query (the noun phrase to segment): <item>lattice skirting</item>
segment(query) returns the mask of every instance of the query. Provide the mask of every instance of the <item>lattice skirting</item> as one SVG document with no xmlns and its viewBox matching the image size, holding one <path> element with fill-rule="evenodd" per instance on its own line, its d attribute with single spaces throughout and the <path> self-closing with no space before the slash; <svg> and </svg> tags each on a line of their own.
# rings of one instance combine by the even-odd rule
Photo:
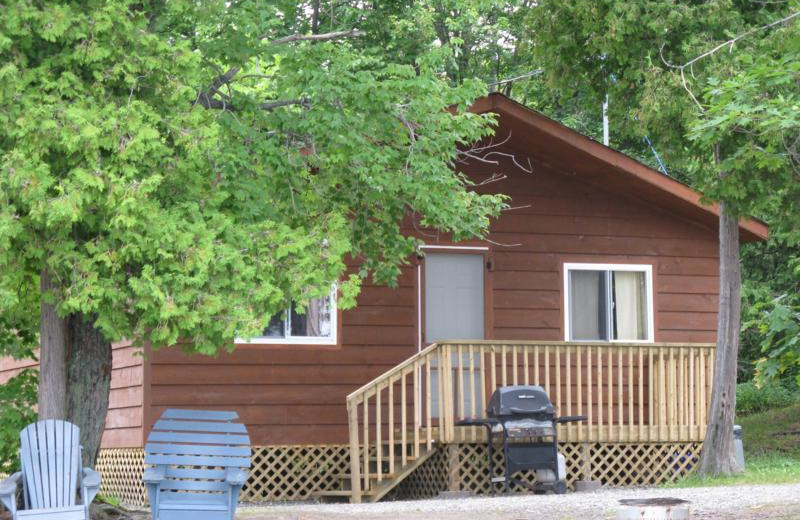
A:
<svg viewBox="0 0 800 520">
<path fill-rule="evenodd" d="M 600 480 L 604 485 L 619 486 L 640 486 L 655 485 L 679 479 L 691 473 L 698 463 L 702 443 L 560 443 L 559 450 L 565 456 L 568 476 L 568 485 L 571 489 L 577 479 Z M 488 458 L 486 444 L 458 444 L 456 449 L 443 448 L 398 486 L 392 498 L 427 498 L 435 496 L 441 491 L 449 490 L 468 491 L 475 494 L 486 494 L 490 492 Z M 494 450 L 494 476 L 503 476 L 503 455 L 501 450 Z M 516 477 L 531 484 L 535 482 L 535 472 L 518 473 Z M 528 488 L 515 484 L 511 486 L 511 492 L 529 492 Z M 497 491 L 502 490 L 498 483 Z"/>
<path fill-rule="evenodd" d="M 313 492 L 334 489 L 338 486 L 338 475 L 349 473 L 349 447 L 344 445 L 311 445 L 309 446 L 277 446 L 255 447 L 253 453 L 251 475 L 242 492 L 241 500 L 254 502 L 300 500 L 310 499 Z"/>
<path fill-rule="evenodd" d="M 313 492 L 337 488 L 338 476 L 349 472 L 349 448 L 344 445 L 311 445 L 307 446 L 274 446 L 254 447 L 250 477 L 242 491 L 240 500 L 246 502 L 309 500 Z M 144 463 L 144 453 L 142 449 L 133 448 L 129 449 L 101 449 L 96 469 L 102 474 L 101 493 L 116 498 L 126 505 L 147 506 L 146 490 L 142 483 Z"/>
<path fill-rule="evenodd" d="M 101 449 L 95 469 L 101 474 L 101 494 L 119 499 L 122 503 L 128 505 L 143 506 L 147 504 L 146 491 L 142 481 L 144 466 L 144 451 L 140 448 L 124 448 L 120 449 Z"/>
<path fill-rule="evenodd" d="M 653 485 L 676 480 L 690 473 L 696 467 L 702 443 L 560 443 L 559 448 L 566 459 L 569 487 L 578 479 L 600 480 L 603 484 L 615 486 Z M 349 473 L 349 448 L 344 445 L 311 445 L 307 446 L 275 446 L 253 447 L 251 475 L 242 492 L 241 501 L 252 502 L 309 500 L 314 492 L 338 489 L 340 476 Z M 392 491 L 384 500 L 430 498 L 445 490 L 469 491 L 475 494 L 490 493 L 486 444 L 464 443 L 440 448 L 431 457 Z M 96 467 L 102 475 L 101 493 L 117 498 L 124 504 L 140 506 L 148 505 L 142 480 L 144 455 L 142 449 L 102 449 Z M 502 476 L 503 452 L 495 450 L 495 476 Z M 516 476 L 530 483 L 535 483 L 534 471 Z M 514 485 L 511 492 L 529 492 L 526 487 Z"/>
</svg>

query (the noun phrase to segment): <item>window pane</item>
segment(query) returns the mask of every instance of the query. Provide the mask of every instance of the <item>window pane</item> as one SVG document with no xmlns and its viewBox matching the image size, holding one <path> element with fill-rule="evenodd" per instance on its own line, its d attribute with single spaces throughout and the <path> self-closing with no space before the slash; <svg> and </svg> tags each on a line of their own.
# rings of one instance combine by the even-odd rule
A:
<svg viewBox="0 0 800 520">
<path fill-rule="evenodd" d="M 647 319 L 646 284 L 645 272 L 637 272 L 615 271 L 613 275 L 614 329 L 614 339 L 623 340 L 648 340 Z"/>
<path fill-rule="evenodd" d="M 283 318 L 284 313 L 280 312 L 272 317 L 269 322 L 267 326 L 264 330 L 262 334 L 263 337 L 284 337 L 285 333 L 285 322 Z"/>
<path fill-rule="evenodd" d="M 608 340 L 607 327 L 607 310 L 606 271 L 573 270 L 569 272 L 570 302 L 570 318 L 571 340 Z"/>
<path fill-rule="evenodd" d="M 322 337 L 331 337 L 331 304 L 329 296 L 322 298 L 312 299 L 306 307 L 305 314 L 302 315 L 297 312 L 294 305 L 292 305 L 290 324 L 290 329 L 291 336 Z"/>
</svg>

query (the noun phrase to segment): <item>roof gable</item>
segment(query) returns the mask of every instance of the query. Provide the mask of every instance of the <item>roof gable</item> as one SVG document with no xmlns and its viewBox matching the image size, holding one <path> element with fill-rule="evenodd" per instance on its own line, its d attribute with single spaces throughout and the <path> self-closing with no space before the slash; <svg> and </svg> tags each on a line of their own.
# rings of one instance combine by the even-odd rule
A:
<svg viewBox="0 0 800 520">
<path fill-rule="evenodd" d="M 499 117 L 499 128 L 502 138 L 518 149 L 527 151 L 545 162 L 612 190 L 633 193 L 670 211 L 676 212 L 713 228 L 718 227 L 719 204 L 701 204 L 701 193 L 678 181 L 651 168 L 620 152 L 608 147 L 498 93 L 494 93 L 476 101 L 472 108 L 475 113 L 495 112 Z M 741 241 L 748 242 L 763 240 L 768 237 L 768 226 L 762 222 L 752 218 L 744 218 L 739 221 Z"/>
</svg>

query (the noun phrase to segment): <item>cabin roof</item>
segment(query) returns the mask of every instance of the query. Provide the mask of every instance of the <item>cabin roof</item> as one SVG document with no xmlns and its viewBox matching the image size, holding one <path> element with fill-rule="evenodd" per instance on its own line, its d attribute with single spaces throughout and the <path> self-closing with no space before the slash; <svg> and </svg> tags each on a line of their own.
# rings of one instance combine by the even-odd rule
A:
<svg viewBox="0 0 800 520">
<path fill-rule="evenodd" d="M 718 228 L 719 204 L 701 204 L 701 193 L 675 179 L 655 170 L 632 158 L 571 129 L 566 126 L 499 93 L 493 93 L 476 101 L 471 110 L 477 113 L 495 112 L 499 117 L 499 131 L 495 139 L 502 139 L 509 147 L 535 155 L 537 161 L 547 164 L 567 173 L 576 175 L 587 182 L 643 199 L 712 228 Z M 741 241 L 746 242 L 765 240 L 769 233 L 767 224 L 754 218 L 741 218 L 739 224 Z"/>
</svg>

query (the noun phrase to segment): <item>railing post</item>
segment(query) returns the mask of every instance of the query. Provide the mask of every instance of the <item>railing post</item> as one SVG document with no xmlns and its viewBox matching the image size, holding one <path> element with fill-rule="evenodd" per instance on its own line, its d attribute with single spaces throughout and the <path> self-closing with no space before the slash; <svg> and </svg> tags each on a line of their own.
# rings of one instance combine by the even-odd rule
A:
<svg viewBox="0 0 800 520">
<path fill-rule="evenodd" d="M 348 400 L 347 405 L 349 432 L 350 449 L 351 493 L 350 503 L 361 503 L 360 449 L 358 429 L 358 406 L 356 400 Z"/>
<path fill-rule="evenodd" d="M 453 377 L 452 348 L 450 344 L 446 344 L 441 346 L 442 373 L 442 387 L 443 391 L 440 397 L 444 404 L 441 408 L 440 413 L 440 419 L 444 434 L 443 441 L 448 443 L 453 441 L 454 431 L 454 413 L 455 408 L 453 386 Z"/>
</svg>

